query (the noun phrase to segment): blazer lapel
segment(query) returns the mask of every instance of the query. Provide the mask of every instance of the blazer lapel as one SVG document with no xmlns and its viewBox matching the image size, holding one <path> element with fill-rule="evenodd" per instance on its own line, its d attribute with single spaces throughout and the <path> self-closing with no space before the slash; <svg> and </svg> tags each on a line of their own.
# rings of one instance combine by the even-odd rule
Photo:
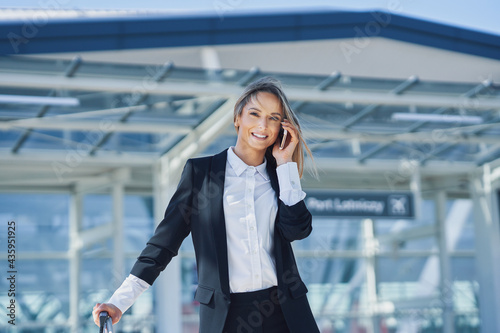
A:
<svg viewBox="0 0 500 333">
<path fill-rule="evenodd" d="M 279 185 L 277 177 L 276 166 L 275 168 L 274 163 L 272 163 L 268 160 L 266 167 L 271 183 L 271 185 L 276 194 L 276 195 L 279 199 Z"/>
<path fill-rule="evenodd" d="M 230 292 L 229 287 L 228 260 L 225 220 L 223 206 L 223 198 L 225 174 L 227 155 L 227 149 L 222 152 L 213 156 L 212 160 L 211 169 L 209 173 L 209 178 L 210 182 L 209 187 L 209 195 L 213 193 L 214 197 L 210 206 L 210 219 L 213 224 L 213 228 L 216 251 L 217 251 L 218 269 L 220 277 L 221 287 L 224 294 L 229 295 Z"/>
<path fill-rule="evenodd" d="M 280 202 L 279 199 L 279 185 L 275 163 L 270 163 L 268 159 L 267 167 L 267 171 L 270 179 L 271 185 L 276 194 L 276 197 L 278 202 L 278 206 L 275 223 L 273 241 L 274 239 L 274 254 L 276 267 L 276 271 L 278 279 L 278 285 L 280 285 L 282 280 L 283 279 L 279 278 L 283 276 L 283 271 L 282 250 L 280 233 L 278 225 L 279 223 Z"/>
</svg>

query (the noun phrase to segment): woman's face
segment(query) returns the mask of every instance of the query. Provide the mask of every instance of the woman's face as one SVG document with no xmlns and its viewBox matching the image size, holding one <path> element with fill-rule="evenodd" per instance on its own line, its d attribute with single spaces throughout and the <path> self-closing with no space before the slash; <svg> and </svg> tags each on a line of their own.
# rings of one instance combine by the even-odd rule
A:
<svg viewBox="0 0 500 333">
<path fill-rule="evenodd" d="M 264 150 L 275 143 L 278 137 L 281 127 L 281 121 L 283 121 L 283 113 L 280 101 L 274 94 L 263 92 L 259 92 L 255 98 L 251 99 L 244 107 L 241 113 L 236 120 L 235 125 L 238 129 L 238 143 L 243 145 L 247 148 L 251 148 L 259 150 Z"/>
</svg>

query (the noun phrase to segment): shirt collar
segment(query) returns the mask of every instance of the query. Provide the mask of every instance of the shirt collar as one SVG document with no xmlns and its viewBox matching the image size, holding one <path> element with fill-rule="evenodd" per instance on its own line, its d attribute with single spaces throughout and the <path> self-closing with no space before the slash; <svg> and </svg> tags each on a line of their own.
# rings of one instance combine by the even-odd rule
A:
<svg viewBox="0 0 500 333">
<path fill-rule="evenodd" d="M 227 159 L 230 165 L 235 172 L 238 177 L 246 170 L 252 166 L 249 166 L 238 157 L 233 151 L 234 147 L 231 146 L 228 150 Z M 254 167 L 257 171 L 259 173 L 263 176 L 266 181 L 270 179 L 268 175 L 266 165 L 267 167 L 267 162 L 266 158 L 264 158 L 264 162 L 258 166 Z"/>
</svg>

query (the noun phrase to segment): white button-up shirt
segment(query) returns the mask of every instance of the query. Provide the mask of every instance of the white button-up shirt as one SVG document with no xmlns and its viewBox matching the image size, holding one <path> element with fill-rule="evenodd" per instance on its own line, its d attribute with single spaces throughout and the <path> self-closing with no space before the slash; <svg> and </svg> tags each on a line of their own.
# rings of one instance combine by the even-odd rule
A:
<svg viewBox="0 0 500 333">
<path fill-rule="evenodd" d="M 223 204 L 227 239 L 228 257 L 228 266 L 230 289 L 233 293 L 259 290 L 277 285 L 275 264 L 272 252 L 275 219 L 278 205 L 276 195 L 272 188 L 266 168 L 266 162 L 256 167 L 245 164 L 230 148 L 227 155 L 227 163 L 224 187 Z"/>
<path fill-rule="evenodd" d="M 227 153 L 227 157 L 223 201 L 227 241 L 230 291 L 234 293 L 259 290 L 277 285 L 277 280 L 273 247 L 274 226 L 276 217 L 278 204 L 276 194 L 272 188 L 266 168 L 266 162 L 256 167 L 246 165 L 234 152 L 231 146 Z M 280 188 L 279 199 L 285 204 L 291 206 L 304 199 L 305 195 L 301 188 L 299 175 L 296 163 L 290 162 L 277 168 L 277 175 Z M 141 279 L 133 275 L 129 275 L 123 283 L 115 292 L 108 302 L 114 304 L 124 313 L 134 302 L 140 294 L 149 288 L 149 284 Z"/>
</svg>

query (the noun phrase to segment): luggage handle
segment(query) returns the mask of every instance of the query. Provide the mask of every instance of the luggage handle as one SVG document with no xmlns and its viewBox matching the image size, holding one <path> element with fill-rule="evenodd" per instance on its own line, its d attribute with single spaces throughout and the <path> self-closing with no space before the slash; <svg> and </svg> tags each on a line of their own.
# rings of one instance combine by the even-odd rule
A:
<svg viewBox="0 0 500 333">
<path fill-rule="evenodd" d="M 100 328 L 99 333 L 112 333 L 112 319 L 106 311 L 102 311 L 99 315 Z"/>
</svg>

